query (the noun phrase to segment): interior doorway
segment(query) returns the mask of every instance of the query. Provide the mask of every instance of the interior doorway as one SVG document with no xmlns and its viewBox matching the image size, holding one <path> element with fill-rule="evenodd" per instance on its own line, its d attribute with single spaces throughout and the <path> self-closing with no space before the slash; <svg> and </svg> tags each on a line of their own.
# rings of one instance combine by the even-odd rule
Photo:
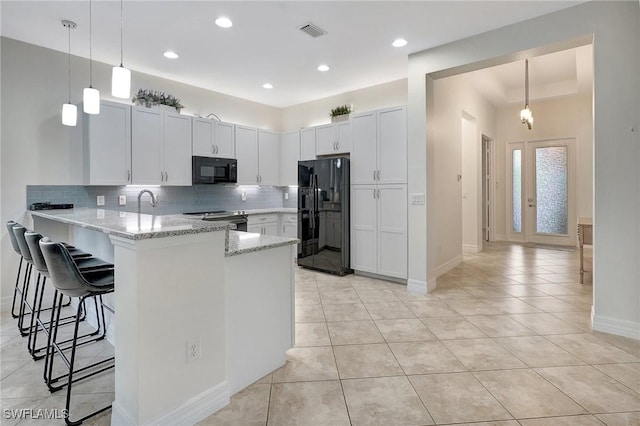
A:
<svg viewBox="0 0 640 426">
<path fill-rule="evenodd" d="M 491 241 L 493 228 L 492 224 L 493 218 L 492 209 L 493 187 L 492 183 L 493 151 L 493 140 L 483 134 L 482 137 L 482 199 L 482 240 L 485 242 Z"/>
</svg>

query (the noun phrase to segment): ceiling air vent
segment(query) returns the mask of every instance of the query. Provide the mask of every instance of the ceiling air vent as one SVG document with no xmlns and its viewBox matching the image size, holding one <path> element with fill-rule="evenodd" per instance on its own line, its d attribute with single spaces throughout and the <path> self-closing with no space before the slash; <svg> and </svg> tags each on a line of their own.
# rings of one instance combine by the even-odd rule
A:
<svg viewBox="0 0 640 426">
<path fill-rule="evenodd" d="M 325 35 L 327 32 L 313 23 L 309 22 L 299 27 L 300 30 L 305 33 L 315 38 Z"/>
</svg>

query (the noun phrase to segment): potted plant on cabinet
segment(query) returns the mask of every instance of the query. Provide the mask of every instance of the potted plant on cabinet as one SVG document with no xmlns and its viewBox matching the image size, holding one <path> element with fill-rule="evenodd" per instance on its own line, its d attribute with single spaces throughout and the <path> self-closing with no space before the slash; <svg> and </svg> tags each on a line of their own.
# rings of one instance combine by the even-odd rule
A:
<svg viewBox="0 0 640 426">
<path fill-rule="evenodd" d="M 133 96 L 132 101 L 137 105 L 143 105 L 148 108 L 160 106 L 161 107 L 167 107 L 175 110 L 179 113 L 184 106 L 181 104 L 179 99 L 172 95 L 157 91 L 153 91 L 145 89 L 139 89 L 137 93 Z"/>
<path fill-rule="evenodd" d="M 330 111 L 331 122 L 344 121 L 349 119 L 349 115 L 353 110 L 353 105 L 342 105 L 334 108 Z"/>
</svg>

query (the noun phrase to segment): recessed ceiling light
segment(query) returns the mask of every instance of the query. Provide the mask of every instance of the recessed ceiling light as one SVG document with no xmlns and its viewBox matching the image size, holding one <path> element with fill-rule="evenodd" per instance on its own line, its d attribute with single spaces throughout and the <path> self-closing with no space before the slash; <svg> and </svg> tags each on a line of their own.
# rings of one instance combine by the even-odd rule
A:
<svg viewBox="0 0 640 426">
<path fill-rule="evenodd" d="M 408 42 L 405 39 L 399 38 L 395 40 L 394 40 L 392 44 L 392 46 L 397 47 L 402 47 L 406 46 Z"/>
<path fill-rule="evenodd" d="M 317 67 L 317 70 L 321 72 L 325 72 L 330 70 L 330 68 L 329 66 L 325 64 L 322 64 Z"/>
<path fill-rule="evenodd" d="M 229 18 L 225 17 L 220 17 L 215 20 L 216 25 L 222 28 L 228 28 L 232 27 L 233 23 L 232 22 Z"/>
<path fill-rule="evenodd" d="M 266 83 L 261 86 L 265 89 L 272 89 L 273 87 L 273 85 L 269 83 Z"/>
<path fill-rule="evenodd" d="M 172 51 L 166 51 L 162 54 L 167 58 L 172 59 L 176 59 L 180 56 L 178 54 Z"/>
</svg>

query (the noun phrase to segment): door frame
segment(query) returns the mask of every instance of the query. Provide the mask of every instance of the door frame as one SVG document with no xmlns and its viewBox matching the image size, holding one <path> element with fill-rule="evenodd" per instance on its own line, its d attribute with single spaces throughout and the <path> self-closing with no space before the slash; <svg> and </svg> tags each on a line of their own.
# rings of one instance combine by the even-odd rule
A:
<svg viewBox="0 0 640 426">
<path fill-rule="evenodd" d="M 482 201 L 482 214 L 480 218 L 481 226 L 481 230 L 485 225 L 484 215 L 486 207 L 484 203 L 486 198 L 485 193 L 485 185 L 489 192 L 488 203 L 488 213 L 489 217 L 488 224 L 488 237 L 485 241 L 485 234 L 482 235 L 482 243 L 496 240 L 496 194 L 497 186 L 495 182 L 495 177 L 497 172 L 496 163 L 496 141 L 483 133 L 481 135 L 481 163 L 480 172 L 482 181 L 482 185 L 480 189 Z M 485 158 L 485 145 L 488 151 L 489 165 L 487 172 L 489 176 L 488 180 L 484 174 Z"/>
</svg>

